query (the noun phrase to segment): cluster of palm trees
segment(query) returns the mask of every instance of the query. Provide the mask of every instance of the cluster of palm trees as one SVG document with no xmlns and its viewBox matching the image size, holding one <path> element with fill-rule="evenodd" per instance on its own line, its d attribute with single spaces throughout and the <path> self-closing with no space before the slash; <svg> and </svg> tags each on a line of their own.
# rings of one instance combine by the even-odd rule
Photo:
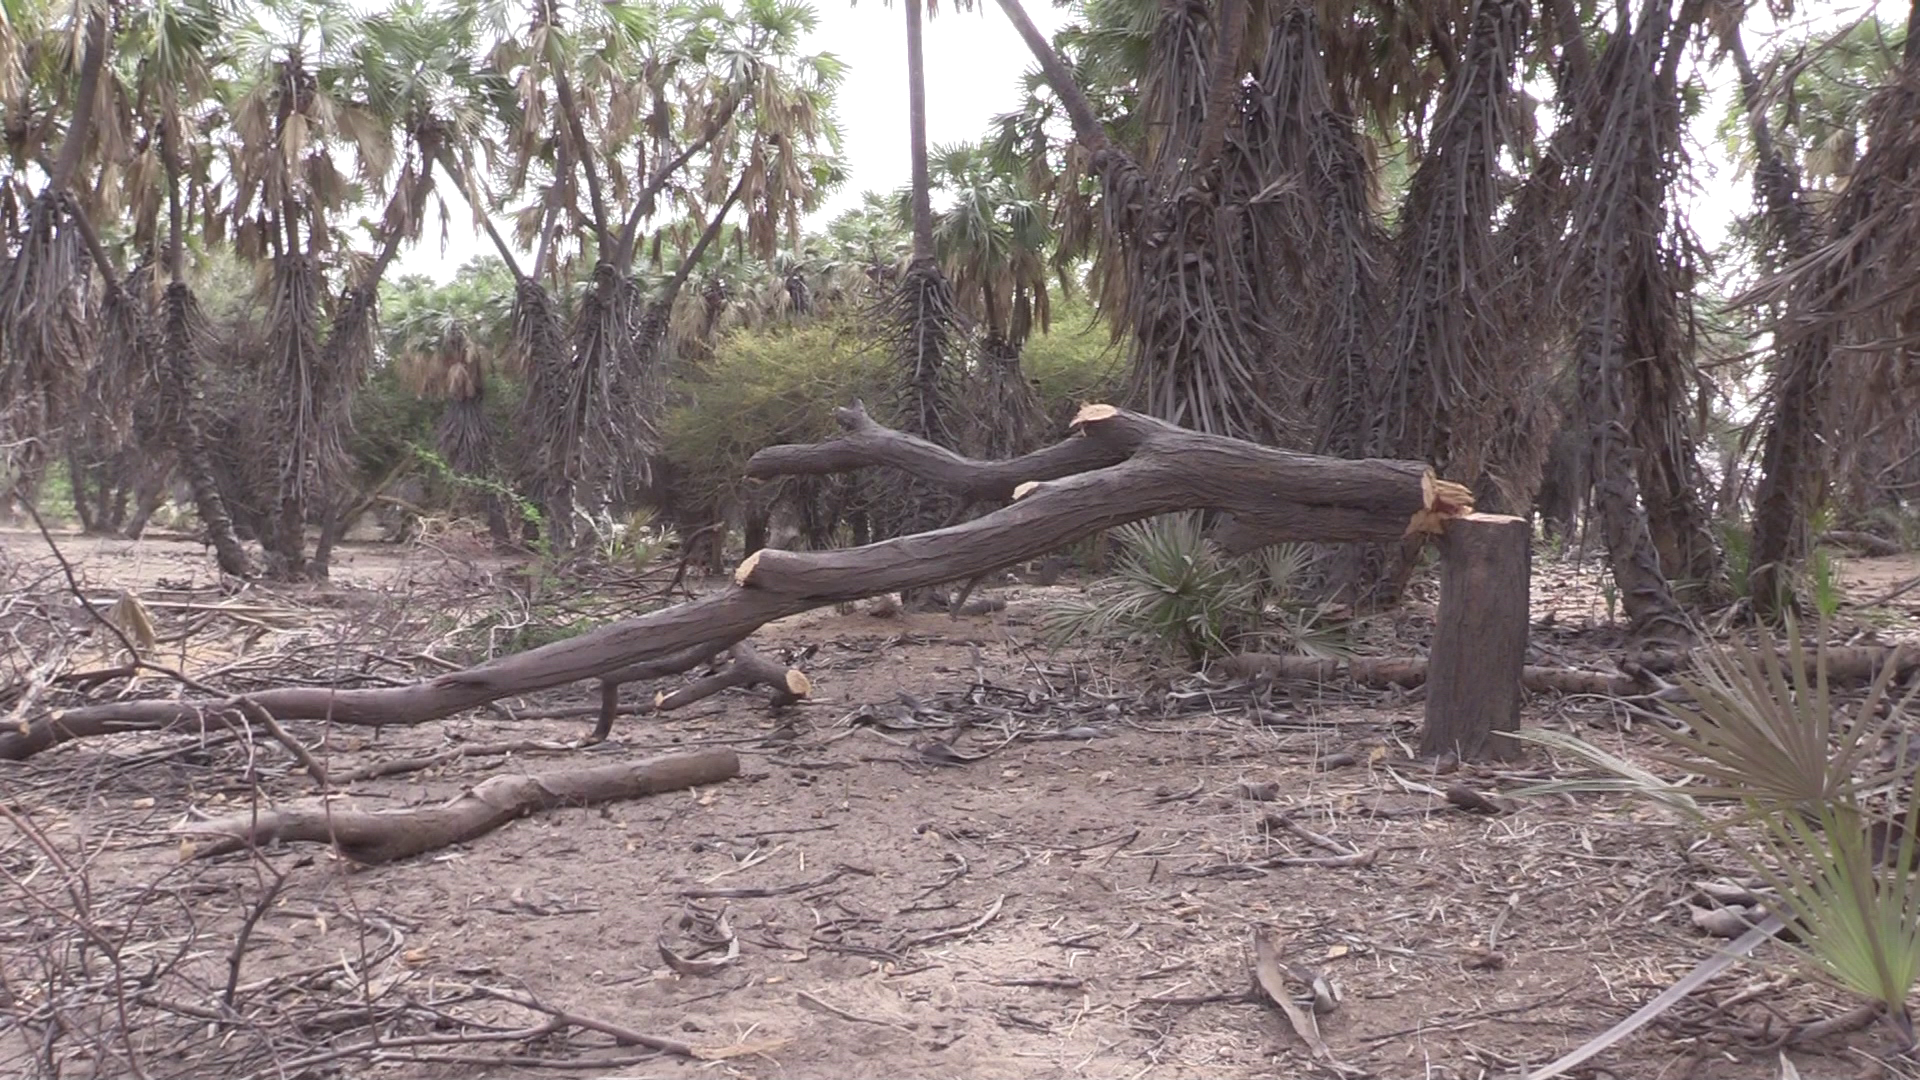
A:
<svg viewBox="0 0 1920 1080">
<path fill-rule="evenodd" d="M 931 270 L 951 285 L 950 335 L 938 353 L 946 393 L 934 404 L 942 438 L 971 453 L 1002 457 L 1035 448 L 1051 434 L 1039 397 L 1019 361 L 1027 337 L 1047 330 L 1055 298 L 1077 288 L 1071 273 L 1055 263 L 1047 205 L 1026 190 L 1015 167 L 977 144 L 936 147 L 929 156 Z M 880 345 L 903 328 L 888 310 L 910 278 L 914 262 L 911 190 L 889 196 L 868 193 L 863 204 L 765 257 L 747 243 L 741 225 L 725 224 L 689 268 L 663 312 L 661 376 L 671 380 L 664 402 L 671 408 L 697 408 L 705 369 L 734 332 L 776 336 L 810 326 L 843 327 Z M 393 282 L 384 308 L 382 345 L 402 383 L 414 393 L 444 401 L 438 432 L 440 456 L 454 471 L 468 477 L 494 477 L 502 464 L 491 451 L 504 420 L 484 407 L 485 372 L 506 375 L 511 393 L 530 393 L 532 375 L 516 342 L 515 276 L 502 257 L 476 260 L 443 286 L 418 277 Z M 707 462 L 690 463 L 684 447 L 665 446 L 650 464 L 653 485 L 638 498 L 688 532 L 709 536 L 713 523 L 729 518 L 762 537 L 773 498 L 748 496 L 735 471 L 717 479 Z M 810 505 L 823 485 L 835 488 L 843 503 L 852 496 L 849 484 L 821 481 L 784 484 L 794 514 L 815 519 L 810 539 L 818 543 L 844 523 Z M 880 388 L 873 406 L 911 424 L 916 389 L 909 377 Z M 592 267 L 578 263 L 557 289 L 559 306 L 574 309 L 593 287 Z M 642 293 L 664 296 L 666 279 L 682 270 L 642 262 L 633 277 Z M 488 498 L 485 508 L 497 534 L 510 529 L 497 498 Z M 596 505 L 603 520 L 615 520 L 632 502 Z M 369 451 L 367 481 L 376 480 L 388 461 Z M 775 441 L 800 429 L 739 434 Z M 879 527 L 911 528 L 912 523 L 898 513 Z M 899 504 L 876 490 L 858 501 Z M 913 371 L 911 359 L 894 356 L 902 374 Z M 682 475 L 695 463 L 698 477 Z"/>
<path fill-rule="evenodd" d="M 1920 46 L 1873 19 L 1747 57 L 1740 6 L 1649 0 L 1602 6 L 1571 0 L 1193 0 L 1079 0 L 1072 26 L 1049 40 L 1013 0 L 998 4 L 1036 59 L 1025 103 L 974 146 L 926 146 L 921 0 L 904 0 L 914 183 L 809 235 L 800 223 L 841 180 L 832 107 L 839 63 L 801 47 L 813 10 L 796 0 L 670 5 L 643 0 L 397 1 L 373 11 L 330 0 L 22 1 L 0 21 L 0 234 L 0 439 L 13 472 L 30 484 L 64 453 L 79 508 L 99 526 L 137 529 L 170 474 L 183 476 L 227 568 L 248 569 L 238 533 L 252 533 L 278 572 L 319 572 L 355 494 L 342 477 L 357 388 L 387 366 L 445 403 L 438 443 L 452 472 L 486 479 L 495 531 L 508 532 L 507 496 L 554 546 L 571 545 L 581 514 L 671 500 L 658 440 L 670 373 L 710 358 L 730 332 L 864 314 L 868 337 L 891 356 L 890 420 L 925 437 L 985 455 L 1017 454 L 1049 434 L 1018 357 L 1064 290 L 1085 285 L 1130 360 L 1130 403 L 1200 429 L 1329 453 L 1425 459 L 1478 491 L 1482 506 L 1524 512 L 1568 446 L 1628 614 L 1642 632 L 1679 631 L 1689 597 L 1723 595 L 1730 582 L 1717 528 L 1752 511 L 1755 604 L 1772 604 L 1822 507 L 1900 507 L 1915 489 L 1920 429 L 1904 395 L 1912 374 L 1915 258 Z M 1708 268 L 1686 222 L 1689 111 L 1729 60 L 1741 95 L 1722 133 L 1754 173 L 1757 211 L 1744 222 L 1734 358 L 1710 356 Z M 498 258 L 442 291 L 413 287 L 383 322 L 378 300 L 397 252 L 458 215 L 487 232 Z M 1702 447 L 1758 386 L 1751 485 L 1706 476 Z M 1337 565 L 1335 583 L 1375 599 L 1393 596 L 1417 553 L 1373 549 Z M 924 527 L 946 513 L 930 492 L 907 492 L 888 528 Z M 258 283 L 246 304 L 201 288 L 222 259 Z M 1856 423 L 1883 439 L 1836 439 Z M 487 386 L 508 375 L 510 409 Z"/>
<path fill-rule="evenodd" d="M 321 574 L 339 502 L 354 392 L 382 357 L 376 333 L 379 286 L 403 246 L 470 214 L 491 235 L 512 278 L 512 346 L 528 376 L 525 477 L 557 539 L 565 543 L 577 498 L 623 498 L 646 480 L 666 318 L 688 276 L 731 217 L 740 247 L 769 258 L 837 179 L 831 102 L 841 69 L 832 57 L 801 52 L 813 9 L 787 0 L 691 5 L 543 0 L 451 5 L 402 0 L 374 10 L 333 0 L 166 0 L 136 4 L 82 0 L 9 5 L 0 27 L 0 117 L 8 145 L 0 201 L 7 246 L 0 315 L 0 442 L 9 448 L 8 471 L 30 487 L 63 452 L 88 525 L 121 528 L 129 500 L 137 524 L 175 469 L 191 480 L 198 509 L 229 572 L 251 568 L 233 527 L 257 535 L 272 570 Z M 241 315 L 209 320 L 196 289 L 208 259 L 237 258 L 258 281 L 257 302 Z M 460 360 L 458 328 L 448 328 L 438 386 L 456 401 L 482 400 L 483 368 Z M 319 549 L 307 551 L 308 525 L 323 525 Z M 493 228 L 495 217 L 515 222 L 512 241 Z"/>
<path fill-rule="evenodd" d="M 1033 28 L 1018 0 L 998 0 L 1040 66 L 1028 108 L 1002 123 L 1001 142 L 1020 149 L 1056 212 L 1063 258 L 1086 257 L 1102 307 L 1132 339 L 1134 401 L 1194 427 L 1333 453 L 1423 459 L 1477 490 L 1482 507 L 1526 512 L 1560 430 L 1576 433 L 1586 494 L 1627 614 L 1643 634 L 1683 636 L 1689 600 L 1726 596 L 1730 580 L 1715 525 L 1752 518 L 1753 604 L 1772 607 L 1822 508 L 1898 507 L 1915 494 L 1912 313 L 1920 282 L 1911 215 L 1897 216 L 1920 190 L 1918 3 L 1902 28 L 1873 20 L 1781 42 L 1754 72 L 1741 45 L 1748 7 L 1677 0 L 1444 0 L 1404 3 L 1225 0 L 1169 5 L 1140 0 L 1083 0 L 1077 25 L 1050 41 Z M 1736 310 L 1747 336 L 1730 362 L 1705 350 L 1702 322 L 1726 314 L 1706 299 L 1707 264 L 1687 221 L 1687 120 L 1729 55 L 1748 68 L 1736 124 L 1762 159 L 1754 171 L 1768 248 L 1739 255 L 1767 278 Z M 1716 492 L 1701 469 L 1709 419 L 1745 404 L 1747 375 L 1766 389 L 1753 440 L 1764 446 L 1754 486 Z M 1396 596 L 1416 551 L 1362 551 L 1336 575 L 1366 598 Z M 1882 470 L 1874 481 L 1836 490 L 1828 475 L 1857 455 L 1839 435 L 1861 421 L 1878 439 L 1865 456 Z M 1807 173 L 1845 161 L 1845 191 L 1811 200 Z M 1871 80 L 1834 79 L 1835 58 L 1883 57 Z M 1828 397 L 1842 387 L 1869 387 L 1852 406 Z"/>
</svg>

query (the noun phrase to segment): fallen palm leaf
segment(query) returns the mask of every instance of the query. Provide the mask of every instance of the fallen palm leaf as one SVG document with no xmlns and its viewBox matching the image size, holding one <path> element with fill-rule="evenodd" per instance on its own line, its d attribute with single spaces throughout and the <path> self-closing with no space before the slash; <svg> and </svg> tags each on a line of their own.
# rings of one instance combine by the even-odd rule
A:
<svg viewBox="0 0 1920 1080">
<path fill-rule="evenodd" d="M 738 961 L 740 953 L 739 941 L 723 911 L 713 922 L 715 936 L 727 945 L 723 955 L 713 958 L 696 959 L 681 955 L 670 948 L 664 935 L 657 939 L 658 950 L 664 962 L 677 973 L 684 975 L 707 975 L 715 973 Z M 682 926 L 691 921 L 691 916 L 682 916 Z"/>
<path fill-rule="evenodd" d="M 1294 1031 L 1309 1048 L 1313 1056 L 1338 1072 L 1345 1073 L 1354 1071 L 1337 1061 L 1319 1032 L 1314 1013 L 1321 1011 L 1322 992 L 1319 979 L 1309 981 L 1315 995 L 1315 1007 L 1313 1011 L 1303 1008 L 1294 1001 L 1285 981 L 1277 948 L 1269 936 L 1255 931 L 1255 977 L 1261 989 L 1286 1015 Z M 1329 985 L 1325 991 L 1328 1000 L 1337 1003 Z"/>
<path fill-rule="evenodd" d="M 1539 1071 L 1527 1074 L 1523 1080 L 1549 1080 L 1565 1073 L 1622 1041 L 1679 1003 L 1729 966 L 1748 955 L 1764 941 L 1776 935 L 1785 926 L 1779 918 L 1770 916 L 1764 922 L 1750 930 L 1724 949 L 1703 961 L 1694 970 L 1621 1022 Z"/>
<path fill-rule="evenodd" d="M 122 591 L 106 615 L 110 621 L 143 651 L 151 651 L 157 643 L 157 634 L 148 611 L 138 598 L 128 591 Z"/>
</svg>

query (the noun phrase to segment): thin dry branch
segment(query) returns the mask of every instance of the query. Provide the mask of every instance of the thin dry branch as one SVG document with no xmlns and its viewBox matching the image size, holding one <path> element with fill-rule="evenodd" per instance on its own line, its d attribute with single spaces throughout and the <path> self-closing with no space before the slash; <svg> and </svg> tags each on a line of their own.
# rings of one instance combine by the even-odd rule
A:
<svg viewBox="0 0 1920 1080">
<path fill-rule="evenodd" d="M 1369 687 L 1416 687 L 1427 681 L 1428 661 L 1424 658 L 1361 658 L 1342 660 L 1246 652 L 1220 662 L 1222 672 L 1240 678 L 1266 677 L 1313 682 L 1350 682 Z M 1659 679 L 1657 674 L 1691 669 L 1698 662 L 1699 649 L 1638 654 L 1617 673 L 1529 665 L 1523 669 L 1522 687 L 1529 692 L 1591 695 L 1626 698 L 1678 693 L 1678 688 Z M 1827 679 L 1836 685 L 1869 682 L 1878 677 L 1888 664 L 1894 665 L 1894 680 L 1904 679 L 1920 671 L 1920 648 L 1910 644 L 1882 646 L 1831 646 L 1824 651 Z"/>
</svg>

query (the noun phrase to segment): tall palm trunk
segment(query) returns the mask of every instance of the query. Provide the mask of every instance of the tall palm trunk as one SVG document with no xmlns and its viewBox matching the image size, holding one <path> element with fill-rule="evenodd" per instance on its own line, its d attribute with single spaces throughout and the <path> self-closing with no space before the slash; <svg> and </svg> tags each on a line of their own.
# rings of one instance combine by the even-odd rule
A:
<svg viewBox="0 0 1920 1080">
<path fill-rule="evenodd" d="M 905 6 L 909 89 L 909 142 L 911 174 L 912 258 L 916 262 L 934 259 L 926 121 L 925 76 L 923 46 L 922 0 L 906 0 Z"/>
<path fill-rule="evenodd" d="M 927 155 L 925 81 L 921 0 L 905 0 L 909 94 L 909 147 L 911 178 L 912 256 L 894 291 L 881 302 L 881 319 L 894 336 L 899 424 L 904 430 L 945 447 L 957 445 L 951 421 L 948 357 L 957 334 L 957 306 L 952 288 L 934 256 L 931 204 L 931 181 Z M 890 496 L 883 501 L 880 522 L 886 535 L 899 535 L 938 527 L 952 514 L 951 500 L 943 493 L 911 477 L 885 481 Z M 919 601 L 915 593 L 902 593 L 903 606 L 912 607 Z"/>
<path fill-rule="evenodd" d="M 254 568 L 236 533 L 223 496 L 215 482 L 198 389 L 197 361 L 202 323 L 196 299 L 187 281 L 178 158 L 171 118 L 162 119 L 161 145 L 168 186 L 168 235 L 166 256 L 169 281 L 163 300 L 165 310 L 159 370 L 164 428 L 191 487 L 197 512 L 222 572 L 238 577 L 250 576 Z"/>
<path fill-rule="evenodd" d="M 1832 323 L 1821 323 L 1802 333 L 1781 335 L 1772 366 L 1758 483 L 1755 488 L 1748 593 L 1756 612 L 1772 614 L 1788 596 L 1786 572 L 1790 562 L 1806 554 L 1808 522 L 1821 484 L 1819 439 L 1828 400 L 1832 353 L 1836 343 Z M 1757 158 L 1753 185 L 1762 201 L 1764 225 L 1777 266 L 1788 265 L 1812 254 L 1816 237 L 1811 215 L 1802 195 L 1799 175 L 1773 142 L 1762 87 L 1750 63 L 1737 25 L 1726 41 L 1740 79 L 1743 105 Z"/>
<path fill-rule="evenodd" d="M 1611 42 L 1588 86 L 1576 89 L 1575 121 L 1591 130 L 1590 159 L 1577 192 L 1564 262 L 1580 322 L 1575 337 L 1580 402 L 1591 441 L 1593 503 L 1622 603 L 1637 636 L 1684 641 L 1691 634 L 1670 580 L 1671 576 L 1712 584 L 1718 559 L 1693 487 L 1698 481 L 1686 404 L 1690 334 L 1685 303 L 1690 286 L 1682 236 L 1669 208 L 1673 163 L 1678 153 L 1680 107 L 1673 66 L 1692 33 L 1695 8 L 1676 21 L 1658 0 L 1643 4 L 1634 27 Z"/>
<path fill-rule="evenodd" d="M 927 155 L 924 55 L 922 45 L 922 0 L 905 0 L 909 86 L 909 140 L 913 245 L 911 262 L 889 304 L 891 321 L 897 329 L 896 351 L 901 365 L 903 428 L 946 447 L 955 444 L 950 426 L 947 361 L 956 325 L 955 302 L 951 287 L 935 260 L 930 200 L 931 184 Z"/>
<path fill-rule="evenodd" d="M 373 337 L 379 284 L 409 237 L 405 228 L 391 227 L 383 232 L 380 251 L 361 277 L 337 303 L 312 384 L 313 401 L 326 450 L 316 474 L 324 517 L 312 559 L 303 567 L 306 575 L 317 578 L 328 577 L 332 549 L 351 522 L 350 504 L 359 500 L 334 496 L 347 464 L 342 434 L 350 422 L 352 397 L 372 364 L 374 353 Z M 418 172 L 403 182 L 395 197 L 414 209 L 424 205 L 431 191 L 437 156 L 432 145 L 421 145 Z"/>
</svg>

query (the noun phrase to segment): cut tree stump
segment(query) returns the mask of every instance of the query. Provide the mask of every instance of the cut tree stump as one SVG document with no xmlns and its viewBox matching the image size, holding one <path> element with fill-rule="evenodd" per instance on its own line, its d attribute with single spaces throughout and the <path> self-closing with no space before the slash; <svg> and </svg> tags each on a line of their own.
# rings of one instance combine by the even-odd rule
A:
<svg viewBox="0 0 1920 1080">
<path fill-rule="evenodd" d="M 330 842 L 346 857 L 366 865 L 387 863 L 480 837 L 527 813 L 564 806 L 589 806 L 723 782 L 739 775 L 739 759 L 732 750 L 714 749 L 549 773 L 492 776 L 444 804 L 381 812 L 360 811 L 325 801 L 239 814 L 180 827 L 181 834 L 216 838 L 193 849 L 194 857 L 208 857 L 277 842 Z"/>
<path fill-rule="evenodd" d="M 1530 618 L 1529 610 L 1531 531 L 1526 519 L 1476 513 L 1447 520 L 1439 544 L 1442 556 L 1441 593 L 1429 663 L 1421 753 L 1431 756 L 1452 753 L 1462 760 L 1511 757 L 1520 747 L 1500 733 L 1517 732 Z"/>
</svg>

